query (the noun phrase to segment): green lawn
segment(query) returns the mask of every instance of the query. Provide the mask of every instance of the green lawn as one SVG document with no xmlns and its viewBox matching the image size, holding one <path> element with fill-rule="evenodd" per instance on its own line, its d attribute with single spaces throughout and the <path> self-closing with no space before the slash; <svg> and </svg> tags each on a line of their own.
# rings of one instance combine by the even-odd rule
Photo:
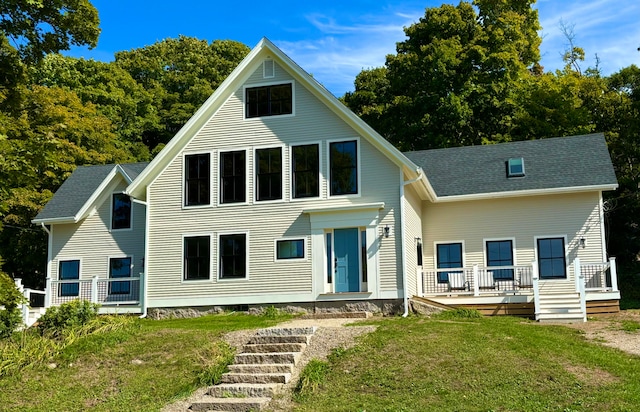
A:
<svg viewBox="0 0 640 412">
<path fill-rule="evenodd" d="M 158 410 L 171 401 L 187 395 L 204 382 L 220 374 L 232 354 L 230 348 L 220 339 L 223 333 L 234 330 L 272 326 L 286 317 L 275 318 L 238 314 L 226 314 L 189 319 L 157 321 L 147 320 L 136 321 L 130 329 L 82 338 L 64 350 L 62 354 L 51 361 L 57 367 L 51 368 L 45 364 L 28 369 L 16 375 L 0 378 L 0 411 L 151 411 Z"/>
<path fill-rule="evenodd" d="M 640 408 L 640 358 L 586 341 L 579 331 L 562 326 L 542 325 L 516 318 L 500 317 L 465 320 L 432 320 L 416 317 L 404 319 L 395 318 L 378 321 L 378 330 L 362 339 L 357 347 L 333 355 L 323 382 L 315 392 L 298 397 L 296 411 L 606 411 L 631 411 Z"/>
</svg>

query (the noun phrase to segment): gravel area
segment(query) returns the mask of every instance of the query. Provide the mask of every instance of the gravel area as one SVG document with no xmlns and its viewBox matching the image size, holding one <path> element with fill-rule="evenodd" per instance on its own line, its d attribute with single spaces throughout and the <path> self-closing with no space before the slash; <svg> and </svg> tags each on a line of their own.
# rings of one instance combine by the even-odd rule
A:
<svg viewBox="0 0 640 412">
<path fill-rule="evenodd" d="M 570 327 L 581 330 L 586 338 L 595 342 L 627 352 L 636 355 L 640 355 L 640 331 L 627 331 L 623 330 L 623 321 L 631 321 L 640 323 L 640 311 L 636 310 L 621 311 L 617 314 L 589 318 L 588 322 L 584 323 L 577 323 L 566 325 Z"/>
<path fill-rule="evenodd" d="M 291 395 L 292 389 L 296 386 L 300 372 L 311 359 L 325 360 L 333 348 L 348 348 L 353 346 L 358 336 L 374 331 L 376 327 L 371 325 L 346 327 L 345 325 L 356 323 L 365 319 L 295 319 L 278 325 L 276 327 L 303 327 L 314 326 L 318 328 L 310 341 L 292 375 L 290 383 L 284 386 L 283 391 L 273 399 L 267 410 L 278 412 L 283 412 L 292 410 Z M 200 388 L 186 400 L 178 401 L 169 405 L 162 409 L 163 412 L 185 412 L 193 401 L 198 399 L 206 392 L 207 388 Z M 255 334 L 256 330 L 243 330 L 229 333 L 224 336 L 225 341 L 237 349 L 243 345 Z"/>
</svg>

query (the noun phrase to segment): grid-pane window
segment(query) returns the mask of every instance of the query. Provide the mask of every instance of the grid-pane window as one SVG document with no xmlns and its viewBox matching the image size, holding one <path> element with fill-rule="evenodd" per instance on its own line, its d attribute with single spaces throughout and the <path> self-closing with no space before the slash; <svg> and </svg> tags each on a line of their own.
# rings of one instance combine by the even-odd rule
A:
<svg viewBox="0 0 640 412">
<path fill-rule="evenodd" d="M 131 257 L 125 258 L 111 258 L 109 265 L 109 274 L 110 278 L 126 278 L 131 277 Z M 131 285 L 129 281 L 111 281 L 109 284 L 109 294 L 129 294 Z"/>
<path fill-rule="evenodd" d="M 131 200 L 129 196 L 125 194 L 121 193 L 117 193 L 112 195 L 112 229 L 127 229 L 131 228 Z"/>
<path fill-rule="evenodd" d="M 232 152 L 224 152 L 220 154 L 220 168 L 221 190 L 221 203 L 241 203 L 246 201 L 246 158 L 245 151 L 234 151 Z"/>
<path fill-rule="evenodd" d="M 357 179 L 357 141 L 347 141 L 345 142 L 335 142 L 330 144 L 330 191 L 331 195 L 358 194 Z"/>
<path fill-rule="evenodd" d="M 280 85 L 274 85 L 250 88 L 246 88 L 246 118 L 291 114 L 293 106 L 292 101 L 292 84 L 282 84 Z"/>
<path fill-rule="evenodd" d="M 185 205 L 189 206 L 206 205 L 210 204 L 210 154 L 197 154 L 185 156 L 186 167 L 185 168 Z"/>
<path fill-rule="evenodd" d="M 293 198 L 319 197 L 319 146 L 315 144 L 306 145 L 294 146 L 292 152 L 292 170 L 293 192 Z"/>
<path fill-rule="evenodd" d="M 492 268 L 494 279 L 499 280 L 513 280 L 514 272 L 513 268 L 507 269 L 493 269 L 494 267 L 505 266 L 513 266 L 513 245 L 511 240 L 506 240 L 502 241 L 486 241 L 487 266 Z"/>
<path fill-rule="evenodd" d="M 258 201 L 271 200 L 277 200 L 282 199 L 282 149 L 279 147 L 275 148 L 260 149 L 256 150 L 256 179 L 257 183 L 256 190 L 256 198 Z"/>
<path fill-rule="evenodd" d="M 220 279 L 246 278 L 246 234 L 235 234 L 231 235 L 220 235 Z"/>
<path fill-rule="evenodd" d="M 184 237 L 184 280 L 198 280 L 209 279 L 210 275 L 210 236 L 196 236 L 192 237 Z"/>
<path fill-rule="evenodd" d="M 545 239 L 537 239 L 539 272 L 540 278 L 566 278 L 566 264 L 565 255 L 564 238 L 545 238 Z"/>
<path fill-rule="evenodd" d="M 462 243 L 450 243 L 448 244 L 437 244 L 437 269 L 450 268 L 463 268 L 462 255 Z M 438 283 L 447 283 L 449 279 L 448 278 L 448 273 L 461 272 L 459 271 L 438 271 Z"/>
<path fill-rule="evenodd" d="M 66 261 L 59 261 L 59 280 L 66 280 L 79 279 L 80 269 L 80 260 L 70 260 Z M 59 296 L 79 296 L 79 283 L 74 282 L 72 283 L 60 283 L 58 291 Z"/>
<path fill-rule="evenodd" d="M 293 240 L 280 240 L 276 241 L 276 257 L 278 260 L 295 259 L 304 259 L 304 239 L 295 239 Z"/>
</svg>

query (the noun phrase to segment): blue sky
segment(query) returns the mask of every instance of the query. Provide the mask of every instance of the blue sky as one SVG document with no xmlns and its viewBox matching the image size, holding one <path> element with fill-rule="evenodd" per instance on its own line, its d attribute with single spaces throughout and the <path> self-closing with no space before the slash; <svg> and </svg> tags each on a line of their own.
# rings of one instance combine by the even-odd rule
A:
<svg viewBox="0 0 640 412">
<path fill-rule="evenodd" d="M 228 39 L 239 41 L 253 48 L 263 36 L 267 37 L 338 97 L 353 89 L 354 78 L 364 68 L 383 66 L 386 54 L 395 53 L 395 44 L 405 38 L 403 27 L 410 25 L 424 15 L 425 8 L 441 6 L 442 1 L 424 0 L 362 0 L 322 1 L 222 1 L 182 0 L 178 3 L 166 0 L 157 0 L 153 2 L 113 0 L 92 0 L 100 15 L 102 31 L 97 48 L 91 50 L 75 48 L 66 54 L 110 62 L 115 52 L 142 47 L 166 38 L 175 38 L 181 34 L 207 40 Z M 600 67 L 604 74 L 609 74 L 632 64 L 640 65 L 640 0 L 538 0 L 539 19 L 542 26 L 542 64 L 547 71 L 563 67 L 561 56 L 567 43 L 560 29 L 561 21 L 574 30 L 575 44 L 585 49 L 587 58 L 582 68 L 595 65 L 595 53 L 600 58 Z"/>
</svg>

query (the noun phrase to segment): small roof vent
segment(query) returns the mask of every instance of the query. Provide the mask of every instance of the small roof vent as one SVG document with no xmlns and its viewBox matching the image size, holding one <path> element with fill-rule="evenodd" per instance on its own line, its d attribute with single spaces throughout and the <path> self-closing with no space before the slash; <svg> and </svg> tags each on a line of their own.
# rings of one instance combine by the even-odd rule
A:
<svg viewBox="0 0 640 412">
<path fill-rule="evenodd" d="M 269 59 L 263 61 L 263 78 L 271 78 L 275 77 L 275 68 L 274 61 Z"/>
<path fill-rule="evenodd" d="M 517 158 L 511 158 L 506 162 L 507 170 L 507 178 L 520 177 L 525 177 L 525 172 L 524 159 L 521 157 Z"/>
</svg>

